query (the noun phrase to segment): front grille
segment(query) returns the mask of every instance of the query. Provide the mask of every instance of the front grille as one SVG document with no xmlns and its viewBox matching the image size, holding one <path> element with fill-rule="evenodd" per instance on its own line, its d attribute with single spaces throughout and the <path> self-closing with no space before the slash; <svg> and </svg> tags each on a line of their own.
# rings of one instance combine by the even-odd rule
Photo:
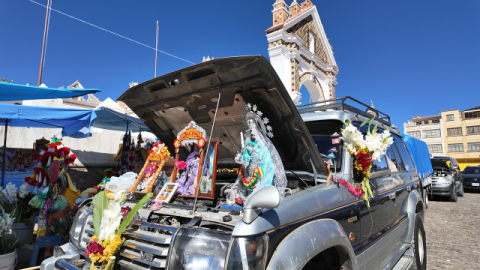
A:
<svg viewBox="0 0 480 270">
<path fill-rule="evenodd" d="M 121 269 L 143 270 L 148 269 L 165 269 L 167 257 L 173 234 L 174 236 L 178 228 L 152 223 L 133 221 L 121 236 L 125 238 L 125 242 L 120 251 L 117 262 Z M 80 235 L 81 240 L 80 245 L 83 250 L 84 257 L 86 248 L 91 238 L 94 234 L 93 223 L 93 216 L 92 214 L 87 217 L 83 230 Z"/>
<path fill-rule="evenodd" d="M 125 230 L 123 236 L 126 240 L 120 252 L 118 263 L 121 269 L 143 270 L 146 269 L 165 269 L 167 261 L 167 257 L 173 235 L 174 235 L 179 228 L 152 223 L 135 221 L 131 223 L 129 228 Z"/>
</svg>

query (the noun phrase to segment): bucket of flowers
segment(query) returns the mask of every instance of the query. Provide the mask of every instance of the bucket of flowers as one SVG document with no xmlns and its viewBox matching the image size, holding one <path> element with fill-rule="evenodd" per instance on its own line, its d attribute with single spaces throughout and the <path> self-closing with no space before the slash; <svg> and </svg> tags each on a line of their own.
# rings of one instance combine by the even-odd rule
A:
<svg viewBox="0 0 480 270">
<path fill-rule="evenodd" d="M 7 270 L 13 270 L 15 267 L 17 259 L 16 249 L 19 245 L 19 240 L 15 234 L 10 232 L 13 223 L 13 219 L 0 205 L 0 215 L 1 213 L 0 222 L 0 268 Z"/>
<path fill-rule="evenodd" d="M 101 270 L 113 269 L 115 263 L 116 255 L 125 240 L 122 237 L 123 232 L 133 219 L 136 213 L 141 207 L 146 202 L 152 197 L 152 193 L 147 194 L 132 208 L 127 207 L 123 210 L 119 202 L 109 200 L 105 192 L 101 191 L 94 197 L 93 204 L 93 218 L 94 236 L 92 236 L 88 245 L 86 254 L 91 260 L 91 264 L 90 269 L 92 270 L 103 269 Z"/>
<path fill-rule="evenodd" d="M 365 136 L 359 131 L 357 127 L 351 124 L 349 120 L 345 120 L 345 129 L 342 129 L 342 139 L 346 148 L 354 157 L 354 164 L 355 168 L 360 175 L 362 179 L 361 187 L 363 191 L 363 197 L 368 207 L 369 207 L 369 199 L 373 197 L 369 181 L 370 177 L 370 172 L 374 160 L 380 161 L 381 157 L 385 155 L 388 148 L 394 142 L 387 127 L 383 133 L 378 132 L 377 126 L 376 124 L 371 132 L 370 128 L 375 116 L 371 118 L 363 122 L 360 127 L 361 127 L 368 123 L 368 128 L 367 133 Z"/>
<path fill-rule="evenodd" d="M 29 201 L 33 198 L 34 194 L 29 192 L 30 187 L 27 183 L 23 183 L 18 190 L 14 184 L 11 183 L 7 184 L 5 189 L 0 188 L 0 206 L 2 206 L 5 212 L 9 214 L 13 221 L 11 229 L 16 234 L 19 239 L 19 245 L 30 244 L 33 242 L 34 218 L 38 213 L 38 210 L 29 205 Z"/>
</svg>

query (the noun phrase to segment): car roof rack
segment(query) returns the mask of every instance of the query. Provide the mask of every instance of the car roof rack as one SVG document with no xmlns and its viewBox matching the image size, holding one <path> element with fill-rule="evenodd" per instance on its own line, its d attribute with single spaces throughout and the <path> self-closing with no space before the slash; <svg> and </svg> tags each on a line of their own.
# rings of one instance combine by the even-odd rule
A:
<svg viewBox="0 0 480 270">
<path fill-rule="evenodd" d="M 391 126 L 390 116 L 378 110 L 371 106 L 365 104 L 349 96 L 339 98 L 297 105 L 297 108 L 300 114 L 311 112 L 333 110 L 338 110 L 352 113 L 363 116 L 369 118 L 373 116 L 374 112 L 377 116 L 375 120 L 384 124 Z M 365 111 L 364 111 L 353 106 L 345 103 L 348 100 L 350 100 L 365 107 Z M 312 107 L 302 108 L 300 107 L 310 106 Z"/>
</svg>

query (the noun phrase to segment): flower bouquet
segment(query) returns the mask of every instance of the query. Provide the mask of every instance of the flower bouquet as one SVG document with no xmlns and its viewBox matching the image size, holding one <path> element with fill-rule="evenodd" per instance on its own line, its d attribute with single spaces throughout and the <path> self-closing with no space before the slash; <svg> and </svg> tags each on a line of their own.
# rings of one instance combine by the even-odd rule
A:
<svg viewBox="0 0 480 270">
<path fill-rule="evenodd" d="M 19 245 L 19 240 L 15 234 L 10 232 L 14 219 L 9 215 L 11 214 L 6 213 L 4 209 L 0 206 L 1 217 L 0 218 L 0 255 L 2 255 L 14 252 Z"/>
<path fill-rule="evenodd" d="M 92 263 L 90 267 L 91 270 L 100 269 L 113 269 L 115 260 L 115 256 L 119 251 L 124 241 L 121 236 L 124 231 L 133 219 L 136 213 L 145 202 L 149 200 L 153 193 L 146 194 L 129 212 L 127 208 L 122 210 L 122 209 L 119 203 L 114 201 L 109 201 L 105 192 L 101 191 L 94 197 L 93 206 L 93 218 L 94 236 L 92 236 L 88 245 L 86 255 L 90 258 Z"/>
<path fill-rule="evenodd" d="M 371 132 L 370 128 L 375 116 L 362 123 L 360 127 L 368 123 L 368 128 L 367 133 L 365 136 L 348 120 L 345 121 L 345 129 L 342 129 L 342 136 L 341 138 L 344 142 L 346 148 L 354 157 L 354 165 L 362 178 L 362 182 L 361 186 L 363 190 L 363 196 L 369 208 L 369 199 L 373 197 L 369 181 L 371 168 L 374 160 L 380 161 L 381 157 L 386 154 L 387 148 L 394 142 L 392 137 L 390 135 L 388 128 L 382 133 L 377 132 L 377 126 L 376 124 Z"/>
</svg>

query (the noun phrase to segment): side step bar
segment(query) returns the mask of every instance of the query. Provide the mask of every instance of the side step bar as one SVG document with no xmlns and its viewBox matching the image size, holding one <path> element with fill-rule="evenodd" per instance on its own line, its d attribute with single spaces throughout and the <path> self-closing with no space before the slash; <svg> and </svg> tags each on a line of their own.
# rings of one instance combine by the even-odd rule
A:
<svg viewBox="0 0 480 270">
<path fill-rule="evenodd" d="M 407 249 L 407 250 L 404 254 L 392 269 L 393 270 L 410 270 L 415 260 L 413 247 L 411 247 Z"/>
</svg>

